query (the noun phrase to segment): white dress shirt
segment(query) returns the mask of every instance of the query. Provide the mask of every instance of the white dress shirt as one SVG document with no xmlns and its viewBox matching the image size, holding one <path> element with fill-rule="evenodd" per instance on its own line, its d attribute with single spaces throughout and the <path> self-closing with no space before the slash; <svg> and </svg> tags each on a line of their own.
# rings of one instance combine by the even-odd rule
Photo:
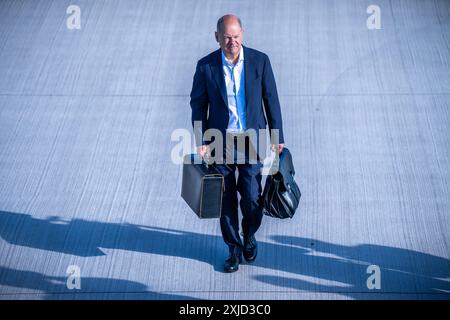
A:
<svg viewBox="0 0 450 320">
<path fill-rule="evenodd" d="M 244 58 L 244 53 L 242 45 L 241 47 L 238 61 L 235 65 L 226 58 L 222 50 L 222 62 L 225 80 L 227 95 L 229 114 L 229 121 L 227 129 L 228 132 L 244 132 L 246 129 L 246 113 L 245 90 Z"/>
</svg>

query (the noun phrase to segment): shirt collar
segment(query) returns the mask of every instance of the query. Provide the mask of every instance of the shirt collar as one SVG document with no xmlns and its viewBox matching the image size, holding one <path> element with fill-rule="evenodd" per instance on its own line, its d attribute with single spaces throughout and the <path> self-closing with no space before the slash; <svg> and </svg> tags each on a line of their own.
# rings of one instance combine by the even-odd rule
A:
<svg viewBox="0 0 450 320">
<path fill-rule="evenodd" d="M 221 51 L 222 59 L 222 63 L 225 65 L 234 66 L 234 64 L 228 59 L 226 57 L 222 50 Z M 236 64 L 236 65 L 243 61 L 244 61 L 244 52 L 242 44 L 241 46 L 238 61 Z"/>
</svg>

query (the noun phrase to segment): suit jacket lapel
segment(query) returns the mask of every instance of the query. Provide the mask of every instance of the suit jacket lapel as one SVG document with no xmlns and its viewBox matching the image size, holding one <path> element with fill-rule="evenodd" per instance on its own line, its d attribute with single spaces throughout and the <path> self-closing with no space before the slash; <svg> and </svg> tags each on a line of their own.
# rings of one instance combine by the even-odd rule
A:
<svg viewBox="0 0 450 320">
<path fill-rule="evenodd" d="M 244 63 L 245 83 L 246 105 L 246 110 L 248 115 L 249 98 L 253 89 L 253 85 L 255 80 L 259 77 L 257 68 L 253 61 L 252 56 L 249 52 L 245 46 L 243 46 L 244 50 Z"/>
<path fill-rule="evenodd" d="M 226 87 L 223 70 L 222 63 L 221 49 L 218 49 L 214 57 L 211 66 L 210 64 L 212 74 L 220 91 L 221 96 L 224 101 L 225 105 L 228 106 L 228 101 L 227 96 Z"/>
</svg>

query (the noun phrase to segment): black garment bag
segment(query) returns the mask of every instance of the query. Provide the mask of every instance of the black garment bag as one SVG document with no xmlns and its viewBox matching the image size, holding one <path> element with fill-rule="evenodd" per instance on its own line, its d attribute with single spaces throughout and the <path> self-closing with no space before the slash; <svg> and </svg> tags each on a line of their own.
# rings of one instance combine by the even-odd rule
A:
<svg viewBox="0 0 450 320">
<path fill-rule="evenodd" d="M 299 204 L 301 193 L 299 188 L 294 179 L 295 172 L 290 151 L 285 147 L 279 155 L 278 164 L 278 172 L 267 177 L 262 197 L 264 214 L 271 217 L 283 219 L 288 218 L 292 218 Z"/>
</svg>

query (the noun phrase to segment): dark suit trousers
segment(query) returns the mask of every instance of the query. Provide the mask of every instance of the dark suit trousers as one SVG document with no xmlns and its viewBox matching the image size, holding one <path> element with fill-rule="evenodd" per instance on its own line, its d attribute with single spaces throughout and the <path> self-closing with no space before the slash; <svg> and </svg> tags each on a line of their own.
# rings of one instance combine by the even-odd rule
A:
<svg viewBox="0 0 450 320">
<path fill-rule="evenodd" d="M 236 162 L 224 164 L 218 164 L 217 167 L 224 176 L 225 184 L 225 189 L 222 204 L 222 214 L 220 219 L 220 223 L 223 239 L 228 246 L 230 252 L 242 253 L 243 245 L 239 232 L 238 200 L 237 193 L 238 191 L 241 198 L 239 203 L 243 217 L 242 222 L 243 237 L 255 234 L 261 224 L 263 215 L 261 201 L 260 199 L 262 190 L 261 183 L 262 178 L 261 173 L 262 164 L 259 160 L 256 164 L 250 164 L 246 156 L 246 163 Z M 236 168 L 238 173 L 238 178 L 236 183 Z"/>
</svg>

